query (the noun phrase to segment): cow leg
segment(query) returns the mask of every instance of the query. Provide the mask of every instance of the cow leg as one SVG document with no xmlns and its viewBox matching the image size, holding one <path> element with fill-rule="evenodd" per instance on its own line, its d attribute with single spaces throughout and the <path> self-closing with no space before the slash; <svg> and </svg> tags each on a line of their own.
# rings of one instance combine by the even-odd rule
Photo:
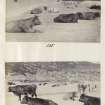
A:
<svg viewBox="0 0 105 105">
<path fill-rule="evenodd" d="M 28 96 L 27 92 L 26 94 L 25 92 L 25 96 Z"/>
<path fill-rule="evenodd" d="M 34 97 L 34 94 L 30 95 L 33 97 Z"/>
<path fill-rule="evenodd" d="M 34 97 L 34 94 L 37 99 L 37 97 L 36 93 L 34 93 L 30 96 Z"/>
<path fill-rule="evenodd" d="M 21 101 L 21 94 L 19 94 L 19 101 Z"/>
<path fill-rule="evenodd" d="M 37 96 L 36 91 L 34 94 L 37 99 Z"/>
<path fill-rule="evenodd" d="M 72 97 L 73 102 L 74 101 L 74 97 Z"/>
</svg>

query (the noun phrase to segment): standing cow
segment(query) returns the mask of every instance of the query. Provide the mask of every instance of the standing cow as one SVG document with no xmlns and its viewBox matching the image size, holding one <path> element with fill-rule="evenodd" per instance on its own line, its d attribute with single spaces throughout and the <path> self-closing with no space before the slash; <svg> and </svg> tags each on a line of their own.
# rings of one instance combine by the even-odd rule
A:
<svg viewBox="0 0 105 105">
<path fill-rule="evenodd" d="M 65 100 L 66 100 L 70 99 L 74 101 L 78 98 L 78 94 L 75 90 L 74 92 L 70 92 L 66 94 L 63 98 Z"/>
<path fill-rule="evenodd" d="M 44 99 L 38 98 L 33 98 L 26 96 L 22 99 L 21 104 L 35 105 L 58 105 L 58 104 L 51 100 Z"/>
<path fill-rule="evenodd" d="M 33 98 L 34 96 L 37 97 L 36 90 L 37 86 L 35 85 L 16 85 L 18 86 L 9 87 L 9 90 L 7 91 L 12 92 L 17 96 L 18 96 L 20 101 L 21 101 L 21 95 L 27 95 L 25 96 L 31 95 Z"/>
<path fill-rule="evenodd" d="M 80 97 L 79 101 L 82 102 L 84 102 L 84 105 L 100 105 L 100 98 L 89 96 L 88 96 L 84 94 L 83 93 Z"/>
<path fill-rule="evenodd" d="M 78 84 L 78 92 L 84 94 L 86 92 L 87 86 L 87 85 L 82 84 Z"/>
</svg>

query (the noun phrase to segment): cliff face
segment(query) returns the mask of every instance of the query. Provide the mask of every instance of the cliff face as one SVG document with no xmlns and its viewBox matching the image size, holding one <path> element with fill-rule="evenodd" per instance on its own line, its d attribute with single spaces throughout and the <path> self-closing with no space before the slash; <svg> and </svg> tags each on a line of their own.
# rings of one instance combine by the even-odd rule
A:
<svg viewBox="0 0 105 105">
<path fill-rule="evenodd" d="M 33 62 L 25 63 L 21 62 L 19 63 L 6 63 L 6 76 L 10 76 L 10 77 L 15 79 L 18 80 L 23 80 L 21 79 L 25 80 L 28 79 L 26 80 L 43 81 L 67 81 L 74 82 L 85 81 L 83 80 L 88 81 L 99 81 L 100 79 L 100 65 L 95 63 L 85 62 Z"/>
</svg>

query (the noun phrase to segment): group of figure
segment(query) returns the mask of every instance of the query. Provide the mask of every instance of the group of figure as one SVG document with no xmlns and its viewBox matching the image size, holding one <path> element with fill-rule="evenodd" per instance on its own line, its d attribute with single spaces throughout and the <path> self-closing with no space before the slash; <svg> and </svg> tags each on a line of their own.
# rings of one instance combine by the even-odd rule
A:
<svg viewBox="0 0 105 105">
<path fill-rule="evenodd" d="M 86 92 L 90 92 L 88 93 L 93 92 L 97 89 L 97 85 L 95 84 L 91 86 L 91 84 L 84 84 L 86 85 L 82 84 L 78 84 L 78 89 L 79 93 L 83 93 L 84 94 Z"/>
</svg>

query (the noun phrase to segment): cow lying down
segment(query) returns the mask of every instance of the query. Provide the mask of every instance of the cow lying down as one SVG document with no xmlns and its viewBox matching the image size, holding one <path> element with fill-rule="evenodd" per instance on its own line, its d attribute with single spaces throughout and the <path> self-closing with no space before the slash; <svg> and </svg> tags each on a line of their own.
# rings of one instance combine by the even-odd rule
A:
<svg viewBox="0 0 105 105">
<path fill-rule="evenodd" d="M 83 20 L 93 20 L 99 17 L 100 17 L 100 13 L 98 12 L 87 12 L 81 13 L 83 12 L 78 12 L 77 15 L 78 15 L 78 19 Z"/>
<path fill-rule="evenodd" d="M 36 25 L 40 25 L 41 23 L 38 17 L 38 16 L 35 15 L 35 16 L 25 19 L 16 20 L 8 22 L 6 25 L 6 32 L 13 33 L 34 33 L 39 31 L 35 29 Z"/>
<path fill-rule="evenodd" d="M 100 13 L 98 12 L 77 12 L 77 13 L 63 14 L 61 14 L 54 18 L 54 22 L 59 23 L 78 23 L 78 20 L 93 20 L 100 17 Z"/>
<path fill-rule="evenodd" d="M 61 14 L 58 16 L 54 18 L 54 22 L 61 23 L 77 23 L 78 22 L 78 18 L 77 14 L 72 14 L 74 13 L 70 14 Z"/>
<path fill-rule="evenodd" d="M 35 105 L 58 105 L 58 104 L 51 100 L 44 99 L 38 98 L 33 98 L 26 96 L 22 99 L 21 104 Z"/>
<path fill-rule="evenodd" d="M 16 85 L 18 86 L 9 87 L 8 91 L 13 93 L 14 95 L 18 96 L 20 101 L 21 101 L 21 95 L 25 95 L 23 96 L 28 95 L 26 96 L 31 95 L 33 98 L 33 96 L 37 97 L 36 90 L 37 86 L 35 85 Z"/>
<path fill-rule="evenodd" d="M 84 105 L 100 105 L 100 98 L 89 96 L 88 96 L 84 94 L 83 93 L 80 97 L 79 101 L 82 102 L 84 102 Z"/>
</svg>

